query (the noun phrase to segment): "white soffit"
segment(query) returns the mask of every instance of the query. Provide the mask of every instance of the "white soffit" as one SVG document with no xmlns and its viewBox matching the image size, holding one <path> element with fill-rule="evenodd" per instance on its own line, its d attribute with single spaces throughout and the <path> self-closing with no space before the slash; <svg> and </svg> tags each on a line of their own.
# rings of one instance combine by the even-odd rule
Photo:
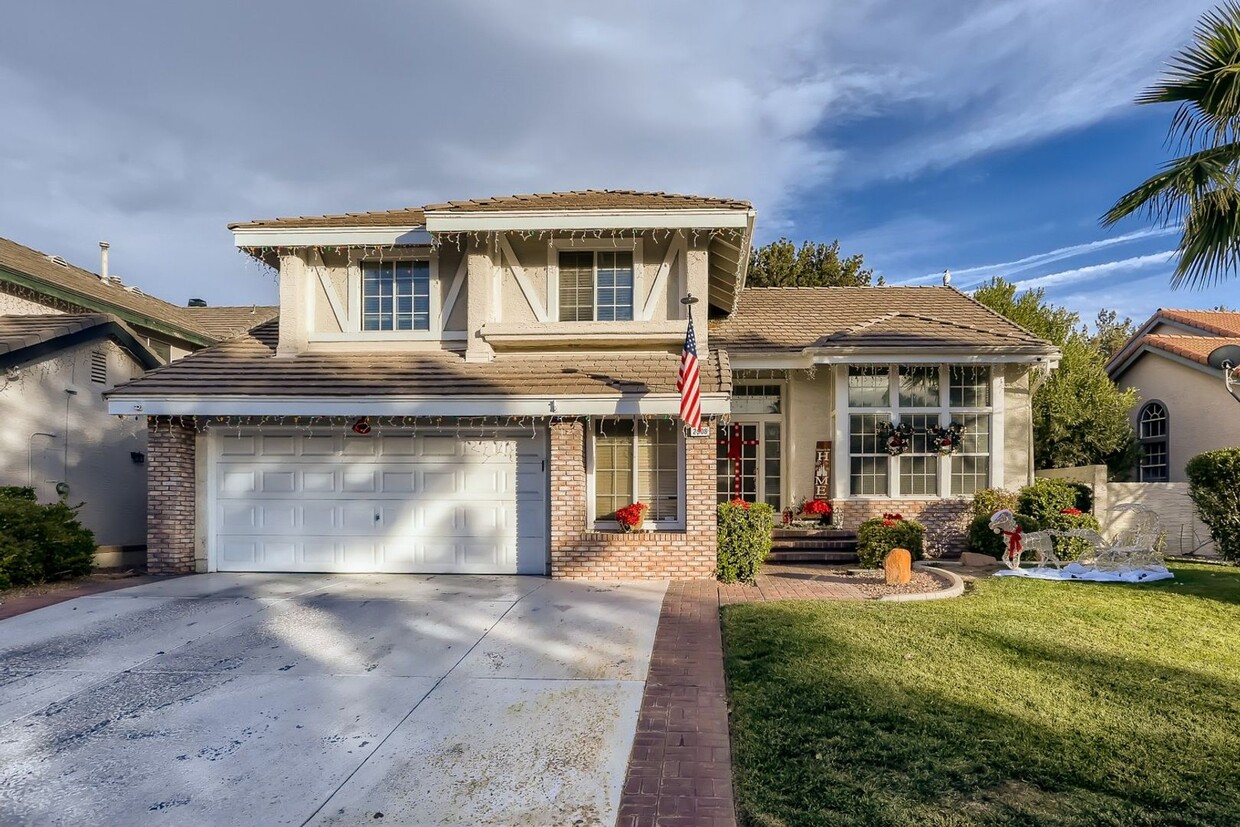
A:
<svg viewBox="0 0 1240 827">
<path fill-rule="evenodd" d="M 677 209 L 673 210 L 641 209 L 636 210 L 508 211 L 428 212 L 426 228 L 430 233 L 488 231 L 638 229 L 667 229 L 748 228 L 752 211 L 731 209 Z"/>
</svg>

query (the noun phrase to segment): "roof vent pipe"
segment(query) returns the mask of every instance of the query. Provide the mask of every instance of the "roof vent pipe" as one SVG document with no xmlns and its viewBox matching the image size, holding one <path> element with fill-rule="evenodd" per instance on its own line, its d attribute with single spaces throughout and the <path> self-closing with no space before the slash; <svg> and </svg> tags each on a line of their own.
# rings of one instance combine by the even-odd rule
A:
<svg viewBox="0 0 1240 827">
<path fill-rule="evenodd" d="M 101 263 L 100 261 L 100 277 L 104 282 L 108 281 L 109 272 L 109 252 L 110 244 L 106 241 L 99 241 Z"/>
<path fill-rule="evenodd" d="M 206 307 L 208 306 L 206 301 L 200 298 L 190 298 L 187 305 L 189 307 Z"/>
</svg>

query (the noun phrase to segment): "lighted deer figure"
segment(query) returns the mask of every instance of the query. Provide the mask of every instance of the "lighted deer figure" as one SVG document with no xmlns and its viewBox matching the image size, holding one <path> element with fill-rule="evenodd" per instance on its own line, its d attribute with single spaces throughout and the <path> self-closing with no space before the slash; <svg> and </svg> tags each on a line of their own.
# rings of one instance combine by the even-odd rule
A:
<svg viewBox="0 0 1240 827">
<path fill-rule="evenodd" d="M 1016 514 L 1010 509 L 1001 509 L 991 516 L 989 525 L 995 533 L 1003 535 L 1006 540 L 1006 548 L 1001 558 L 1009 568 L 1015 571 L 1020 569 L 1021 557 L 1025 550 L 1037 552 L 1036 566 L 1041 567 L 1048 563 L 1052 564 L 1058 569 L 1062 569 L 1062 563 L 1054 553 L 1052 539 L 1049 533 L 1042 531 L 1025 533 L 1016 520 Z"/>
</svg>

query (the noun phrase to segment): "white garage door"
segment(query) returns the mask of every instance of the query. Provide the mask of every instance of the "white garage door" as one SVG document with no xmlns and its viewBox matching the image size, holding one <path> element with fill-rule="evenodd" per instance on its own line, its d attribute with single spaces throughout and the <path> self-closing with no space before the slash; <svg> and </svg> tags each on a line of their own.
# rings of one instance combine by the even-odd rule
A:
<svg viewBox="0 0 1240 827">
<path fill-rule="evenodd" d="M 389 432 L 366 435 L 260 431 L 215 431 L 212 436 L 210 559 L 216 571 L 545 573 L 547 556 L 546 436 L 468 437 Z"/>
</svg>

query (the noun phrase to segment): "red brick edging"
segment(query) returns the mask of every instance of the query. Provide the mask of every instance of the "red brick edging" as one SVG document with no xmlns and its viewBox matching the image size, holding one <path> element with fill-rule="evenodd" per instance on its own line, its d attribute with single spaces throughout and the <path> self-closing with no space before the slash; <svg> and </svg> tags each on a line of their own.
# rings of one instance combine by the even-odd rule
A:
<svg viewBox="0 0 1240 827">
<path fill-rule="evenodd" d="M 617 827 L 735 827 L 736 821 L 733 799 L 727 706 L 719 615 L 719 587 L 714 581 L 678 581 L 670 584 L 662 606 L 632 753 L 619 807 Z"/>
</svg>

